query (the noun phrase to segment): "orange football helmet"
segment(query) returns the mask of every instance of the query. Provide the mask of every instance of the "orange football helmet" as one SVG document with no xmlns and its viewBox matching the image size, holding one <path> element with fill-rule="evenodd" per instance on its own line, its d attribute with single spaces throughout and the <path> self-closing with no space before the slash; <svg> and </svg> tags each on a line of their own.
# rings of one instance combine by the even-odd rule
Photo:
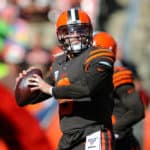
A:
<svg viewBox="0 0 150 150">
<path fill-rule="evenodd" d="M 105 48 L 111 50 L 114 54 L 115 56 L 116 54 L 117 44 L 115 40 L 109 33 L 105 32 L 100 32 L 96 33 L 93 37 L 93 45 L 94 47 L 98 47 Z"/>
<path fill-rule="evenodd" d="M 71 8 L 73 9 L 71 9 L 67 11 L 62 12 L 58 18 L 56 24 L 56 29 L 58 41 L 62 44 L 63 49 L 72 53 L 80 53 L 84 50 L 91 46 L 92 46 L 92 35 L 93 29 L 90 18 L 89 17 L 85 12 L 79 9 Z M 74 44 L 71 42 L 71 38 L 72 38 L 70 35 L 75 32 L 76 32 L 76 38 L 81 42 L 78 44 Z"/>
</svg>

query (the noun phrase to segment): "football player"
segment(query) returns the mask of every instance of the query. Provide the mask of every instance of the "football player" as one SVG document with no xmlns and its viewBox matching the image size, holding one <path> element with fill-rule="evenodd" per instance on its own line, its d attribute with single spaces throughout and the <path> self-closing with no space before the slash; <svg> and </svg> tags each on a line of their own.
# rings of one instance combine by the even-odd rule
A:
<svg viewBox="0 0 150 150">
<path fill-rule="evenodd" d="M 133 126 L 144 118 L 144 106 L 138 92 L 136 92 L 134 85 L 133 72 L 128 69 L 122 66 L 119 66 L 115 65 L 114 68 L 113 80 L 114 90 L 114 94 L 115 104 L 113 112 L 112 119 L 114 134 L 116 140 L 115 141 L 115 149 L 118 150 L 140 150 L 140 146 L 138 142 L 133 133 Z M 116 49 L 117 45 L 115 39 L 109 33 L 105 32 L 99 32 L 95 34 L 93 38 L 93 42 L 94 46 L 103 48 L 108 49 L 114 53 L 115 56 L 116 54 Z"/>
<path fill-rule="evenodd" d="M 36 103 L 46 99 L 51 96 L 55 97 L 58 101 L 59 105 L 60 123 L 63 134 L 58 147 L 58 150 L 82 150 L 87 149 L 98 150 L 102 149 L 105 150 L 109 150 L 113 149 L 113 144 L 112 123 L 111 118 L 114 104 L 113 97 L 113 84 L 112 80 L 113 70 L 113 66 L 115 58 L 114 54 L 108 50 L 104 50 L 93 48 L 92 41 L 93 43 L 93 31 L 91 21 L 88 15 L 84 11 L 77 9 L 72 8 L 72 9 L 62 12 L 58 18 L 56 24 L 56 30 L 58 39 L 64 52 L 62 55 L 57 57 L 52 66 L 51 72 L 51 76 L 47 82 L 41 79 L 38 75 L 34 75 L 29 81 L 28 85 L 32 86 L 31 90 L 39 90 L 43 93 L 30 103 Z M 17 79 L 16 82 L 28 71 L 32 69 L 31 68 L 22 72 Z"/>
</svg>

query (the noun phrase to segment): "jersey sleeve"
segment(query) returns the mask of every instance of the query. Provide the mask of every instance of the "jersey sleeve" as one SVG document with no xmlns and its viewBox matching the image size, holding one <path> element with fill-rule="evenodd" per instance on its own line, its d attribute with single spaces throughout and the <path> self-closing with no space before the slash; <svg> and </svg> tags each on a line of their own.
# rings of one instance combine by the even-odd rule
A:
<svg viewBox="0 0 150 150">
<path fill-rule="evenodd" d="M 120 70 L 114 73 L 113 77 L 113 81 L 115 89 L 115 93 L 118 95 L 121 102 L 123 106 L 126 110 L 126 113 L 122 115 L 123 116 L 119 118 L 114 125 L 114 131 L 118 131 L 117 132 L 125 130 L 126 128 L 130 128 L 131 127 L 139 121 L 143 119 L 144 117 L 144 107 L 140 97 L 136 90 L 135 91 L 133 80 L 132 72 L 126 69 L 122 69 L 124 70 Z"/>
<path fill-rule="evenodd" d="M 113 66 L 115 58 L 113 54 L 113 53 L 108 50 L 104 49 L 104 50 L 99 49 L 97 50 L 92 50 L 88 57 L 87 58 L 84 63 L 84 66 L 85 78 L 81 78 L 73 84 L 71 84 L 68 86 L 54 87 L 53 90 L 53 94 L 55 98 L 80 98 L 84 97 L 89 96 L 92 94 L 94 89 L 99 85 L 103 86 L 102 82 L 104 83 L 107 79 L 111 80 L 113 71 Z"/>
</svg>

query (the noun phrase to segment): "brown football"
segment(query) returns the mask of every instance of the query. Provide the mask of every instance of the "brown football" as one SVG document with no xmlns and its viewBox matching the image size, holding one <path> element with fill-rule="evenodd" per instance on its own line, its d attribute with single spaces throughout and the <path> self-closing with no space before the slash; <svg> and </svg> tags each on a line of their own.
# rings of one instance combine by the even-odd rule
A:
<svg viewBox="0 0 150 150">
<path fill-rule="evenodd" d="M 31 91 L 29 86 L 27 85 L 28 79 L 28 78 L 33 76 L 33 74 L 37 74 L 41 77 L 43 78 L 43 76 L 41 70 L 37 68 L 35 68 L 30 71 L 20 79 L 15 87 L 15 96 L 17 103 L 19 106 L 23 106 L 27 104 L 31 103 L 39 96 L 40 92 L 39 90 L 35 91 Z"/>
</svg>

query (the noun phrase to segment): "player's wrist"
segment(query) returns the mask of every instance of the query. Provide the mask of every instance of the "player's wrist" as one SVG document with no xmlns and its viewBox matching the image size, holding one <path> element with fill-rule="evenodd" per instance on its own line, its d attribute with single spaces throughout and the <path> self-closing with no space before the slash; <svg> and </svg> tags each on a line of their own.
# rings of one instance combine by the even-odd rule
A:
<svg viewBox="0 0 150 150">
<path fill-rule="evenodd" d="M 53 95 L 53 86 L 49 86 L 51 87 L 49 88 L 48 92 L 52 97 Z"/>
</svg>

